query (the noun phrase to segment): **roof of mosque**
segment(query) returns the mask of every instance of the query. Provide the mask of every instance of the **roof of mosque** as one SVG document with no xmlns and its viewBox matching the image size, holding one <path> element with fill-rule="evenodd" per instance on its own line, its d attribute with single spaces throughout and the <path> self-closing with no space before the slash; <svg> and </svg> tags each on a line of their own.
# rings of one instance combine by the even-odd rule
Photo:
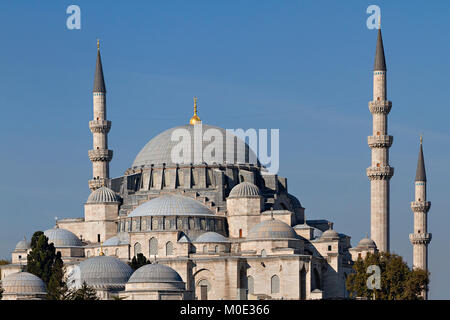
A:
<svg viewBox="0 0 450 320">
<path fill-rule="evenodd" d="M 173 269 L 165 265 L 157 263 L 147 264 L 141 267 L 134 272 L 129 279 L 128 283 L 151 283 L 155 282 L 159 283 L 176 282 L 182 282 L 181 276 Z"/>
<path fill-rule="evenodd" d="M 253 197 L 257 197 L 261 196 L 261 194 L 259 188 L 254 184 L 250 182 L 245 182 L 245 181 L 240 183 L 233 187 L 231 191 L 230 190 L 229 198 Z"/>
<path fill-rule="evenodd" d="M 296 233 L 292 227 L 285 223 L 279 220 L 275 219 L 271 219 L 263 221 L 255 226 L 249 231 L 247 239 L 249 240 L 264 239 L 300 239 Z"/>
<path fill-rule="evenodd" d="M 225 237 L 222 235 L 215 232 L 207 232 L 202 234 L 193 242 L 200 243 L 207 243 L 211 242 L 214 243 L 225 242 L 229 242 L 229 240 Z"/>
<path fill-rule="evenodd" d="M 4 294 L 45 294 L 46 290 L 44 282 L 38 277 L 30 273 L 26 272 L 17 272 L 7 275 L 2 281 L 2 287 L 4 291 Z"/>
<path fill-rule="evenodd" d="M 79 264 L 81 283 L 85 281 L 89 285 L 95 287 L 123 287 L 130 277 L 133 271 L 129 265 L 116 258 L 109 256 L 100 255 L 95 257 L 90 258 L 83 261 Z"/>
<path fill-rule="evenodd" d="M 147 201 L 132 211 L 128 217 L 148 216 L 163 215 L 161 216 L 176 215 L 198 215 L 205 216 L 214 215 L 210 209 L 198 201 L 188 197 L 180 195 L 164 195 L 157 198 Z"/>
<path fill-rule="evenodd" d="M 30 244 L 24 237 L 24 239 L 18 242 L 15 247 L 15 251 L 24 251 L 30 249 Z"/>
<path fill-rule="evenodd" d="M 206 141 L 202 138 L 206 131 L 214 136 L 218 135 L 222 137 L 223 149 L 221 154 L 216 154 L 210 162 L 205 159 L 201 162 L 211 164 L 215 162 L 219 164 L 234 163 L 247 163 L 256 164 L 258 163 L 256 155 L 246 143 L 244 148 L 238 148 L 239 144 L 236 143 L 237 139 L 242 142 L 242 140 L 231 134 L 226 132 L 226 130 L 222 128 L 205 124 L 197 125 L 186 124 L 186 125 L 175 127 L 164 131 L 149 141 L 140 151 L 133 162 L 132 167 L 137 167 L 154 165 L 171 164 L 180 163 L 180 161 L 173 159 L 172 150 L 181 143 L 179 139 L 181 137 L 190 139 L 191 155 L 186 157 L 187 161 L 181 163 L 198 163 L 194 157 L 194 152 L 201 143 L 202 149 L 202 155 L 205 150 L 211 143 L 211 141 Z M 201 137 L 197 139 L 193 129 L 198 127 L 202 129 L 203 135 L 197 135 Z M 227 138 L 233 136 L 233 140 Z M 234 141 L 230 145 L 229 141 Z M 177 139 L 172 140 L 173 136 Z"/>
<path fill-rule="evenodd" d="M 53 243 L 55 247 L 69 247 L 82 246 L 82 242 L 81 241 L 76 235 L 69 231 L 65 229 L 59 228 L 55 226 L 54 228 L 44 231 L 44 235 L 48 237 L 49 241 L 49 243 Z"/>
<path fill-rule="evenodd" d="M 102 186 L 96 190 L 91 193 L 88 198 L 87 203 L 114 203 L 119 202 L 119 198 L 114 191 L 104 186 Z"/>
</svg>

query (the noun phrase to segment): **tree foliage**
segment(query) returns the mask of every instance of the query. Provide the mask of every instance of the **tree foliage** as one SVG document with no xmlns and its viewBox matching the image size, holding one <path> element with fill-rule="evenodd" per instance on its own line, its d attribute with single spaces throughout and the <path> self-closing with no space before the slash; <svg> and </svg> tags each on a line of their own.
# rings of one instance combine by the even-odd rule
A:
<svg viewBox="0 0 450 320">
<path fill-rule="evenodd" d="M 47 298 L 58 300 L 62 299 L 67 289 L 64 277 L 65 269 L 61 257 L 61 253 L 56 251 L 53 243 L 48 244 L 48 239 L 42 231 L 38 231 L 33 234 L 31 242 L 31 250 L 27 256 L 27 271 L 37 276 L 43 280 L 46 286 L 48 295 Z"/>
<path fill-rule="evenodd" d="M 133 257 L 131 262 L 128 263 L 134 271 L 135 270 L 136 270 L 143 266 L 147 264 L 150 264 L 150 262 L 142 253 L 138 253 L 137 255 Z"/>
<path fill-rule="evenodd" d="M 98 297 L 95 289 L 89 286 L 88 286 L 86 282 L 83 282 L 82 286 L 78 289 L 72 289 L 67 292 L 64 296 L 64 300 L 99 300 L 99 297 Z"/>
<path fill-rule="evenodd" d="M 413 269 L 412 271 L 399 255 L 382 252 L 380 253 L 368 253 L 363 260 L 360 256 L 353 266 L 354 272 L 347 277 L 346 286 L 352 298 L 356 297 L 368 299 L 383 300 L 415 300 L 422 299 L 421 292 L 428 287 L 429 279 L 429 272 L 419 269 Z M 367 273 L 368 268 L 372 265 L 378 266 L 381 271 L 381 289 L 369 289 L 367 282 L 369 278 L 373 273 Z"/>
</svg>

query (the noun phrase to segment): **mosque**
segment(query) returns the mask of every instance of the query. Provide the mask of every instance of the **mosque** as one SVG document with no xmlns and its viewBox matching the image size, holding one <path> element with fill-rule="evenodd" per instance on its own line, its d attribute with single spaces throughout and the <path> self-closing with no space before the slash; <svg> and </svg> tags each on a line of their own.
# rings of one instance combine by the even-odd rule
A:
<svg viewBox="0 0 450 320">
<path fill-rule="evenodd" d="M 181 163 L 173 161 L 172 151 L 176 144 L 171 137 L 178 128 L 194 134 L 196 127 L 204 132 L 212 127 L 227 136 L 226 130 L 203 123 L 197 113 L 197 102 L 194 98 L 194 114 L 188 124 L 166 130 L 149 141 L 137 155 L 132 165 L 119 177 L 109 177 L 109 164 L 113 157 L 113 151 L 108 148 L 108 134 L 111 128 L 111 121 L 107 120 L 106 91 L 99 45 L 98 48 L 93 93 L 93 119 L 88 123 L 93 136 L 93 148 L 88 153 L 93 169 L 93 178 L 88 182 L 91 193 L 84 205 L 84 217 L 57 220 L 55 226 L 43 232 L 62 255 L 66 269 L 69 287 L 77 288 L 84 282 L 96 289 L 100 299 L 158 300 L 173 299 L 201 300 L 240 299 L 323 299 L 344 298 L 348 296 L 345 286 L 346 277 L 351 273 L 354 261 L 370 252 L 389 251 L 389 182 L 395 171 L 389 165 L 389 149 L 393 141 L 387 130 L 387 116 L 393 106 L 386 96 L 386 67 L 382 37 L 379 29 L 375 58 L 373 99 L 368 105 L 373 118 L 373 134 L 367 138 L 372 152 L 372 162 L 366 173 L 371 184 L 371 239 L 367 237 L 361 240 L 356 247 L 351 247 L 350 236 L 334 231 L 332 222 L 324 219 L 306 219 L 301 202 L 288 191 L 287 179 L 271 173 L 255 159 L 250 146 L 230 149 L 229 144 L 223 143 L 223 161 L 208 162 L 195 160 Z M 25 239 L 19 242 L 12 253 L 12 263 L 1 268 L 3 299 L 43 299 L 47 290 L 41 279 L 24 271 L 30 246 L 29 242 Z M 414 233 L 409 236 L 414 248 L 414 267 L 427 269 L 427 248 L 432 236 L 427 231 L 427 214 L 431 204 L 426 199 L 426 179 L 423 152 L 421 143 L 415 184 L 416 198 L 411 204 L 414 214 Z M 141 252 L 152 262 L 133 272 L 127 262 Z M 208 148 L 207 143 L 200 138 L 191 148 Z"/>
</svg>

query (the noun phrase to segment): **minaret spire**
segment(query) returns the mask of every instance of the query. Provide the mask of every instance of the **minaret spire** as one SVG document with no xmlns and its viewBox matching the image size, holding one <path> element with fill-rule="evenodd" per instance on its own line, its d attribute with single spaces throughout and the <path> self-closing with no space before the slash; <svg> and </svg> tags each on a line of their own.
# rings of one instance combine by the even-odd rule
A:
<svg viewBox="0 0 450 320">
<path fill-rule="evenodd" d="M 415 183 L 415 198 L 413 202 L 411 202 L 411 208 L 414 214 L 414 233 L 409 235 L 410 241 L 413 246 L 413 268 L 419 269 L 428 270 L 428 244 L 430 243 L 432 236 L 427 230 L 427 218 L 428 212 L 431 206 L 431 202 L 427 200 L 427 194 L 426 190 L 427 182 L 426 177 L 422 143 L 422 138 L 421 136 Z M 422 292 L 422 298 L 427 299 L 428 288 Z"/>
<path fill-rule="evenodd" d="M 94 78 L 93 95 L 93 110 L 94 120 L 89 122 L 89 127 L 93 135 L 93 149 L 88 151 L 89 157 L 93 165 L 93 179 L 89 181 L 89 186 L 92 191 L 106 185 L 106 180 L 109 179 L 109 162 L 111 161 L 113 154 L 112 150 L 108 150 L 108 133 L 111 127 L 111 121 L 106 120 L 106 90 L 103 72 L 100 50 L 100 44 L 97 38 L 97 58 Z"/>
<path fill-rule="evenodd" d="M 386 66 L 381 29 L 379 29 L 378 34 L 373 75 L 373 100 L 369 102 L 369 109 L 373 118 L 373 130 L 372 135 L 368 137 L 368 143 L 372 153 L 371 166 L 366 170 L 367 175 L 370 180 L 371 206 L 371 237 L 380 252 L 388 252 L 390 245 L 390 225 L 389 221 L 390 209 L 390 180 L 394 173 L 394 169 L 389 164 L 389 149 L 393 142 L 393 137 L 388 134 L 388 124 L 387 117 L 393 104 L 387 99 L 386 70 Z"/>
</svg>

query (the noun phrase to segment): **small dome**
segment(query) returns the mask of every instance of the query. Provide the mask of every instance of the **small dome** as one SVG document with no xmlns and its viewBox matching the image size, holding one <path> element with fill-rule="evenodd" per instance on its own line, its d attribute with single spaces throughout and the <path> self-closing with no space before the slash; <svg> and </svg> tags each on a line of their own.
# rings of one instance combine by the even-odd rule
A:
<svg viewBox="0 0 450 320">
<path fill-rule="evenodd" d="M 119 198 L 114 191 L 104 186 L 102 186 L 102 187 L 94 191 L 90 194 L 88 198 L 87 203 L 115 203 L 119 202 Z"/>
<path fill-rule="evenodd" d="M 55 247 L 69 247 L 82 246 L 82 244 L 80 240 L 76 235 L 69 231 L 65 229 L 61 229 L 57 227 L 54 227 L 54 228 L 44 231 L 44 235 L 48 237 L 49 241 L 47 242 L 52 243 L 53 243 Z"/>
<path fill-rule="evenodd" d="M 213 242 L 211 243 L 225 242 L 229 242 L 229 240 L 225 237 L 215 232 L 207 232 L 202 234 L 193 242 L 200 243 L 206 243 Z"/>
<path fill-rule="evenodd" d="M 79 264 L 80 278 L 80 283 L 86 282 L 88 285 L 99 288 L 104 288 L 123 287 L 130 277 L 133 272 L 130 266 L 118 259 L 110 256 L 96 256 L 83 261 Z"/>
<path fill-rule="evenodd" d="M 357 247 L 361 248 L 374 249 L 376 248 L 376 246 L 375 242 L 371 239 L 367 237 L 365 237 L 359 242 Z"/>
<path fill-rule="evenodd" d="M 339 233 L 332 229 L 329 229 L 322 233 L 321 239 L 332 240 L 336 240 L 340 238 L 339 235 Z"/>
<path fill-rule="evenodd" d="M 242 182 L 237 185 L 230 191 L 229 198 L 233 198 L 252 197 L 260 197 L 261 195 L 259 188 L 254 184 L 249 182 Z"/>
<path fill-rule="evenodd" d="M 129 279 L 128 283 L 160 283 L 179 282 L 183 282 L 181 276 L 173 269 L 167 266 L 157 263 L 152 264 L 147 264 L 141 267 L 135 271 Z"/>
<path fill-rule="evenodd" d="M 30 243 L 26 241 L 25 237 L 24 239 L 18 242 L 15 248 L 15 251 L 25 251 L 29 249 L 30 249 Z"/>
<path fill-rule="evenodd" d="M 102 245 L 105 246 L 112 246 L 125 245 L 129 244 L 129 240 L 122 237 L 118 235 L 119 236 L 114 236 L 104 241 Z"/>
<path fill-rule="evenodd" d="M 214 215 L 210 209 L 198 201 L 188 197 L 180 195 L 164 195 L 157 198 L 147 201 L 132 211 L 127 217 L 152 216 L 163 216 L 174 215 L 181 216 L 179 215 L 190 216 L 196 215 L 207 216 Z"/>
<path fill-rule="evenodd" d="M 7 275 L 2 281 L 2 287 L 4 290 L 3 294 L 18 294 L 27 295 L 46 294 L 46 290 L 44 282 L 38 277 L 30 273 L 26 272 L 17 272 Z"/>
<path fill-rule="evenodd" d="M 279 220 L 275 219 L 270 219 L 272 220 L 267 220 L 263 221 L 252 228 L 249 232 L 247 239 L 250 240 L 254 240 L 259 239 L 263 240 L 272 239 L 276 240 L 277 239 L 299 239 L 299 238 L 293 228 L 287 224 Z"/>
</svg>

